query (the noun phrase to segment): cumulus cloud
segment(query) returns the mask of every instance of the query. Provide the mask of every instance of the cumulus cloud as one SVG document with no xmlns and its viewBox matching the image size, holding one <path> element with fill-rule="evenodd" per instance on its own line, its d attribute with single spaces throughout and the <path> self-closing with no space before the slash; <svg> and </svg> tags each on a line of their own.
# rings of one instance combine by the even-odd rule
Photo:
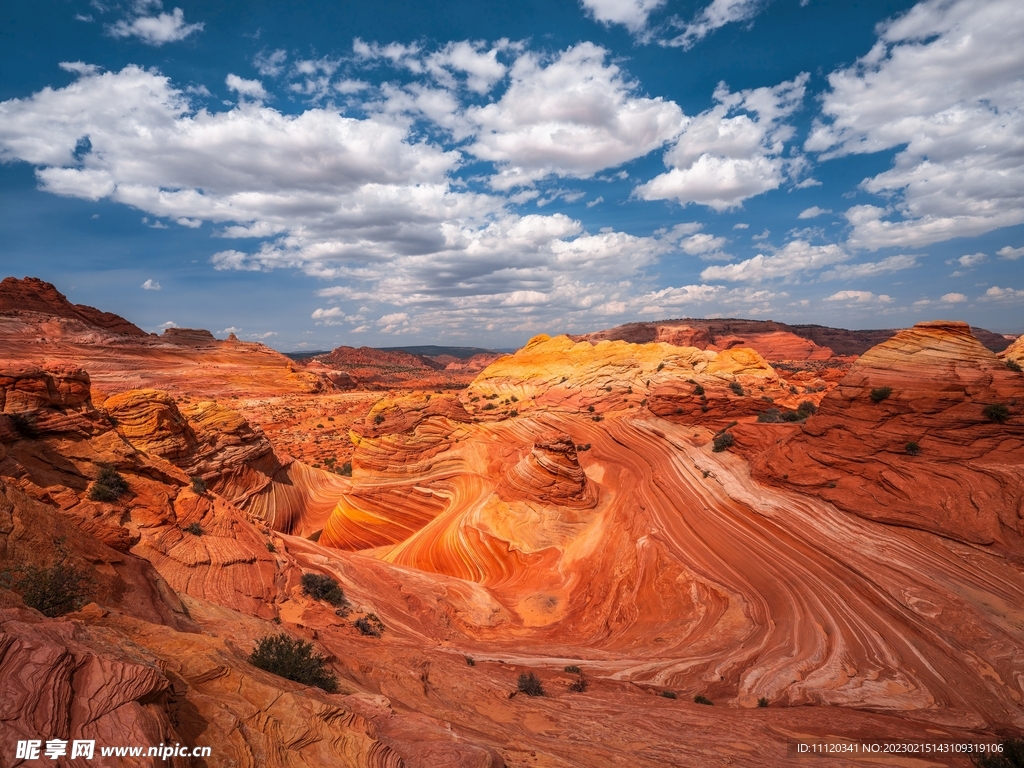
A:
<svg viewBox="0 0 1024 768">
<path fill-rule="evenodd" d="M 265 99 L 267 94 L 261 82 L 257 80 L 251 80 L 245 79 L 233 74 L 228 74 L 225 81 L 228 88 L 233 91 L 237 92 L 240 96 L 244 96 L 260 100 Z"/>
<path fill-rule="evenodd" d="M 732 93 L 722 84 L 715 91 L 716 106 L 692 119 L 686 124 L 675 145 L 665 155 L 665 163 L 671 170 L 636 188 L 636 195 L 647 200 L 674 200 L 683 205 L 696 202 L 720 212 L 737 207 L 746 199 L 779 187 L 786 176 L 787 162 L 782 155 L 786 142 L 793 136 L 793 128 L 785 120 L 801 105 L 808 76 L 803 74 L 793 80 L 774 86 Z"/>
<path fill-rule="evenodd" d="M 967 301 L 967 298 L 963 293 L 945 293 L 941 298 L 941 302 L 949 304 L 962 303 Z"/>
<path fill-rule="evenodd" d="M 997 253 L 1001 258 L 1011 260 L 1016 260 L 1024 256 L 1024 247 L 1016 248 L 1010 246 L 1006 246 L 997 251 Z"/>
<path fill-rule="evenodd" d="M 915 256 L 902 254 L 893 256 L 874 262 L 864 262 L 856 264 L 841 264 L 821 274 L 821 280 L 840 279 L 849 279 L 869 277 L 890 273 L 920 266 Z"/>
<path fill-rule="evenodd" d="M 826 158 L 897 149 L 892 168 L 861 183 L 864 190 L 893 199 L 889 208 L 860 204 L 845 214 L 853 228 L 849 240 L 851 247 L 875 249 L 887 246 L 920 246 L 956 237 L 971 236 L 1024 221 L 1024 113 L 1021 108 L 1021 94 L 1024 89 L 1024 50 L 1017 39 L 1024 22 L 1024 6 L 1016 0 L 993 0 L 981 4 L 970 0 L 927 0 L 879 27 L 879 39 L 870 52 L 850 67 L 831 73 L 821 109 L 825 119 L 817 120 L 804 147 Z"/>
<path fill-rule="evenodd" d="M 151 279 L 147 279 L 141 286 L 142 290 L 153 291 L 158 291 L 162 289 L 158 281 Z"/>
<path fill-rule="evenodd" d="M 766 0 L 715 0 L 699 12 L 690 23 L 686 24 L 681 34 L 664 42 L 664 45 L 680 47 L 688 49 L 712 32 L 730 23 L 746 21 L 754 17 L 766 3 Z"/>
<path fill-rule="evenodd" d="M 160 46 L 166 43 L 180 41 L 192 34 L 203 30 L 204 22 L 185 24 L 184 13 L 181 8 L 174 8 L 171 13 L 164 12 L 154 15 L 137 15 L 128 19 L 123 19 L 108 27 L 108 31 L 112 36 L 121 38 L 134 37 L 149 45 Z M 137 6 L 137 10 L 146 11 L 151 5 L 155 11 L 163 7 L 158 3 L 147 3 Z"/>
<path fill-rule="evenodd" d="M 781 249 L 769 256 L 758 254 L 754 257 L 734 264 L 707 267 L 701 273 L 701 280 L 716 280 L 750 282 L 761 282 L 773 279 L 792 280 L 802 273 L 816 270 L 848 260 L 850 256 L 845 250 L 836 244 L 814 245 L 802 240 L 795 240 L 788 243 Z"/>
<path fill-rule="evenodd" d="M 487 93 L 497 81 L 503 78 L 507 70 L 506 66 L 497 59 L 497 54 L 509 47 L 509 41 L 503 40 L 488 50 L 483 44 L 466 41 L 450 42 L 442 49 L 433 53 L 426 58 L 425 67 L 438 82 L 449 87 L 454 87 L 459 83 L 458 76 L 464 77 L 466 88 L 481 94 Z"/>
<path fill-rule="evenodd" d="M 877 295 L 869 291 L 855 290 L 844 290 L 835 293 L 825 298 L 824 301 L 839 302 L 844 302 L 850 304 L 883 303 L 888 303 L 892 302 L 892 298 L 885 294 Z"/>
<path fill-rule="evenodd" d="M 624 25 L 630 32 L 638 33 L 645 29 L 651 13 L 664 5 L 665 0 L 580 0 L 585 12 L 597 21 L 606 25 L 617 24 Z"/>
<path fill-rule="evenodd" d="M 648 154 L 676 136 L 684 123 L 682 111 L 674 102 L 639 95 L 636 83 L 627 80 L 617 65 L 606 63 L 607 51 L 591 43 L 580 43 L 548 61 L 530 51 L 518 56 L 509 73 L 510 84 L 498 102 L 467 108 L 465 116 L 476 138 L 467 150 L 478 158 L 494 162 L 500 170 L 491 183 L 497 190 L 527 185 L 553 174 L 577 178 L 589 178 L 600 171 Z"/>
<path fill-rule="evenodd" d="M 813 206 L 804 210 L 798 215 L 798 219 L 808 219 L 817 217 L 825 214 L 832 213 L 832 209 L 823 209 L 817 206 Z"/>
<path fill-rule="evenodd" d="M 986 291 L 984 298 L 993 301 L 1014 301 L 1024 299 L 1024 290 L 1020 290 L 1009 288 L 1004 288 L 993 286 Z"/>
</svg>

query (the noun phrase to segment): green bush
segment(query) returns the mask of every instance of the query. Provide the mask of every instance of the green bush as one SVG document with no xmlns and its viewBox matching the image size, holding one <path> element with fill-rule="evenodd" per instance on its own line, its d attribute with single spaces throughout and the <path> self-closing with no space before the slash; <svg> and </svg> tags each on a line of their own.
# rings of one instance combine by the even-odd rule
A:
<svg viewBox="0 0 1024 768">
<path fill-rule="evenodd" d="M 698 384 L 694 387 L 693 394 L 699 396 L 705 396 L 705 390 L 703 386 Z"/>
<path fill-rule="evenodd" d="M 518 691 L 524 693 L 529 696 L 544 696 L 545 694 L 540 679 L 532 672 L 519 674 L 517 686 Z"/>
<path fill-rule="evenodd" d="M 356 627 L 363 635 L 375 637 L 381 637 L 385 628 L 382 622 L 375 614 L 371 613 L 353 622 Z"/>
<path fill-rule="evenodd" d="M 1000 742 L 1001 752 L 992 754 L 981 754 L 972 756 L 972 762 L 979 768 L 1024 768 L 1024 739 L 1016 738 Z"/>
<path fill-rule="evenodd" d="M 674 691 L 670 690 L 663 690 L 661 693 L 662 696 L 669 699 L 676 699 L 677 695 Z"/>
<path fill-rule="evenodd" d="M 336 580 L 327 575 L 315 573 L 303 573 L 300 582 L 304 594 L 317 600 L 321 600 L 337 607 L 347 606 L 348 601 Z"/>
<path fill-rule="evenodd" d="M 24 570 L 21 578 L 14 583 L 14 588 L 22 597 L 24 604 L 51 618 L 63 615 L 81 608 L 87 602 L 93 583 L 87 574 L 68 563 L 66 553 L 58 546 L 59 560 L 48 568 L 29 567 Z"/>
<path fill-rule="evenodd" d="M 259 640 L 249 659 L 250 663 L 259 668 L 298 683 L 305 685 L 318 687 L 330 693 L 337 691 L 338 687 L 337 678 L 326 666 L 326 661 L 323 656 L 313 653 L 312 643 L 292 638 L 285 633 L 274 636 L 268 636 Z"/>
<path fill-rule="evenodd" d="M 915 456 L 920 453 L 921 449 L 918 443 L 914 441 L 906 443 L 905 452 L 910 455 Z"/>
<path fill-rule="evenodd" d="M 1005 361 L 1007 367 L 1012 371 L 1019 373 L 1023 372 L 1020 364 L 1016 361 L 1012 359 L 1008 359 Z"/>
<path fill-rule="evenodd" d="M 374 424 L 378 425 L 382 424 L 385 420 L 384 414 L 379 413 L 374 416 Z"/>
<path fill-rule="evenodd" d="M 94 501 L 111 502 L 115 500 L 128 490 L 128 483 L 116 470 L 108 466 L 103 466 L 89 493 L 89 498 Z"/>
<path fill-rule="evenodd" d="M 208 487 L 203 478 L 199 476 L 191 477 L 191 487 L 194 493 L 199 495 L 203 495 L 208 491 Z"/>
<path fill-rule="evenodd" d="M 342 464 L 340 469 L 337 470 L 337 474 L 347 477 L 352 477 L 352 463 L 353 462 L 349 461 Z"/>
<path fill-rule="evenodd" d="M 694 697 L 694 702 L 699 704 L 706 705 L 713 705 L 713 702 L 705 696 L 699 694 Z"/>
<path fill-rule="evenodd" d="M 193 535 L 197 536 L 201 536 L 205 533 L 201 526 L 198 522 L 193 522 L 184 528 L 185 531 Z"/>
<path fill-rule="evenodd" d="M 732 381 L 729 385 L 730 390 L 735 394 L 742 397 L 745 393 L 742 387 L 738 381 Z"/>
<path fill-rule="evenodd" d="M 984 416 L 991 421 L 997 423 L 1003 423 L 1007 421 L 1009 417 L 1009 410 L 1006 405 L 999 404 L 986 405 L 983 411 Z"/>
<path fill-rule="evenodd" d="M 760 708 L 765 708 L 769 706 L 769 700 L 765 697 L 761 697 L 758 699 L 757 706 Z"/>
<path fill-rule="evenodd" d="M 797 413 L 804 419 L 817 412 L 817 407 L 812 401 L 802 401 L 797 408 Z"/>
<path fill-rule="evenodd" d="M 759 414 L 758 415 L 757 421 L 761 423 L 779 423 L 782 419 L 782 415 L 778 408 L 771 408 Z"/>
<path fill-rule="evenodd" d="M 470 656 L 466 656 L 465 658 L 467 665 L 472 667 L 476 665 L 475 659 L 474 658 Z"/>
<path fill-rule="evenodd" d="M 713 452 L 722 452 L 734 444 L 734 438 L 729 432 L 724 432 L 714 437 L 713 443 Z"/>
<path fill-rule="evenodd" d="M 872 389 L 870 393 L 870 399 L 875 403 L 879 403 L 889 398 L 892 393 L 892 388 L 888 386 L 881 387 Z"/>
<path fill-rule="evenodd" d="M 580 667 L 576 665 L 569 665 L 564 667 L 564 671 L 568 673 L 578 674 L 582 674 Z"/>
</svg>

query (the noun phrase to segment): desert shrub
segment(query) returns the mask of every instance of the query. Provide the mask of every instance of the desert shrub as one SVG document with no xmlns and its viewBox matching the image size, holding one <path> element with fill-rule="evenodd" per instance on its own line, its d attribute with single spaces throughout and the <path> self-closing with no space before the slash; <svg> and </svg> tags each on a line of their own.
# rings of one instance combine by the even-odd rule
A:
<svg viewBox="0 0 1024 768">
<path fill-rule="evenodd" d="M 189 533 L 196 536 L 201 536 L 205 533 L 201 526 L 198 522 L 194 522 L 182 529 Z"/>
<path fill-rule="evenodd" d="M 574 680 L 568 687 L 569 692 L 577 692 L 581 693 L 586 691 L 590 685 L 586 677 L 581 675 L 578 679 Z"/>
<path fill-rule="evenodd" d="M 801 415 L 799 411 L 791 410 L 787 410 L 781 414 L 781 420 L 785 422 L 796 422 L 802 420 Z"/>
<path fill-rule="evenodd" d="M 1009 417 L 1009 411 L 1006 405 L 1000 404 L 989 404 L 983 410 L 983 415 L 992 422 L 999 423 L 1003 423 L 1007 421 Z"/>
<path fill-rule="evenodd" d="M 1024 739 L 1016 738 L 1000 742 L 1001 752 L 990 754 L 979 754 L 971 757 L 973 764 L 979 768 L 1024 768 Z"/>
<path fill-rule="evenodd" d="M 377 413 L 374 418 L 374 422 L 376 425 L 380 425 L 384 422 L 385 418 L 383 414 Z"/>
<path fill-rule="evenodd" d="M 315 573 L 303 573 L 300 582 L 304 594 L 317 600 L 321 600 L 337 607 L 345 606 L 348 601 L 336 580 L 327 575 Z"/>
<path fill-rule="evenodd" d="M 588 412 L 592 412 L 591 413 L 595 411 L 595 407 L 592 403 L 591 405 L 588 405 L 587 408 Z"/>
<path fill-rule="evenodd" d="M 128 483 L 113 467 L 105 466 L 100 469 L 99 475 L 90 490 L 89 499 L 96 501 L 110 502 L 115 500 L 128 490 Z"/>
<path fill-rule="evenodd" d="M 564 667 L 564 671 L 568 673 L 578 674 L 582 674 L 581 668 L 576 665 L 569 665 Z"/>
<path fill-rule="evenodd" d="M 759 414 L 758 415 L 757 421 L 761 423 L 777 423 L 781 421 L 781 412 L 776 408 L 771 408 Z"/>
<path fill-rule="evenodd" d="M 737 381 L 732 381 L 729 385 L 730 390 L 735 394 L 742 397 L 745 393 L 741 384 Z"/>
<path fill-rule="evenodd" d="M 476 665 L 475 659 L 474 658 L 470 656 L 466 656 L 465 658 L 467 665 L 472 667 Z"/>
<path fill-rule="evenodd" d="M 496 409 L 497 406 L 492 402 L 489 402 L 482 407 L 482 410 L 487 411 Z"/>
<path fill-rule="evenodd" d="M 693 394 L 699 396 L 705 396 L 705 390 L 703 386 L 698 384 L 694 387 Z"/>
<path fill-rule="evenodd" d="M 592 417 L 592 421 L 599 422 L 604 418 L 601 415 L 597 414 L 593 416 Z"/>
<path fill-rule="evenodd" d="M 906 443 L 905 452 L 910 455 L 917 455 L 920 453 L 921 449 L 918 443 L 914 441 Z"/>
<path fill-rule="evenodd" d="M 335 421 L 335 418 L 332 416 L 328 416 L 327 419 L 329 421 Z"/>
<path fill-rule="evenodd" d="M 532 672 L 519 674 L 517 686 L 518 691 L 524 693 L 529 696 L 541 696 L 545 695 L 540 679 Z"/>
<path fill-rule="evenodd" d="M 663 690 L 661 693 L 662 696 L 669 699 L 676 699 L 677 695 L 674 691 L 668 690 Z"/>
<path fill-rule="evenodd" d="M 202 477 L 196 476 L 191 478 L 191 487 L 194 492 L 199 495 L 207 493 L 208 487 Z"/>
<path fill-rule="evenodd" d="M 715 436 L 713 442 L 713 452 L 722 452 L 734 444 L 734 438 L 729 432 L 724 432 Z"/>
<path fill-rule="evenodd" d="M 791 394 L 797 394 L 798 390 L 796 386 L 794 385 L 790 385 L 789 390 Z"/>
<path fill-rule="evenodd" d="M 29 567 L 24 570 L 21 577 L 14 584 L 14 588 L 22 597 L 23 603 L 48 617 L 57 617 L 81 608 L 87 601 L 93 583 L 87 574 L 68 563 L 66 553 L 58 546 L 58 560 L 49 568 Z"/>
<path fill-rule="evenodd" d="M 879 403 L 889 398 L 892 393 L 892 388 L 888 386 L 881 387 L 872 389 L 870 393 L 870 399 L 875 403 Z"/>
<path fill-rule="evenodd" d="M 660 362 L 656 370 L 658 372 L 659 372 L 664 369 L 665 365 L 665 363 L 664 362 Z"/>
<path fill-rule="evenodd" d="M 371 613 L 353 622 L 356 627 L 363 635 L 375 637 L 381 637 L 385 628 L 382 622 L 375 614 Z"/>
<path fill-rule="evenodd" d="M 765 708 L 769 706 L 769 700 L 765 697 L 761 697 L 758 699 L 757 706 L 760 708 Z"/>
<path fill-rule="evenodd" d="M 312 643 L 293 638 L 283 633 L 275 636 L 268 636 L 259 640 L 249 659 L 250 663 L 259 668 L 285 678 L 305 685 L 318 687 L 332 693 L 338 689 L 337 678 L 326 666 L 326 661 L 323 656 L 313 653 Z"/>
<path fill-rule="evenodd" d="M 1015 372 L 1019 373 L 1024 372 L 1020 364 L 1016 361 L 1012 359 L 1007 359 L 1005 362 L 1008 369 Z"/>
<path fill-rule="evenodd" d="M 800 414 L 802 418 L 806 418 L 816 413 L 817 407 L 812 401 L 802 401 L 799 405 L 797 409 L 798 414 Z"/>
<path fill-rule="evenodd" d="M 706 705 L 713 705 L 713 702 L 705 696 L 699 694 L 694 697 L 694 702 L 699 704 Z"/>
<path fill-rule="evenodd" d="M 514 409 L 510 411 L 509 411 L 508 415 L 509 417 L 514 418 L 518 416 L 519 415 L 518 410 Z"/>
<path fill-rule="evenodd" d="M 352 462 L 350 461 L 342 464 L 339 470 L 337 470 L 337 474 L 348 477 L 352 477 Z"/>
<path fill-rule="evenodd" d="M 266 541 L 266 546 L 269 553 L 274 553 L 276 552 L 276 548 L 273 542 L 268 541 L 267 543 Z"/>
</svg>

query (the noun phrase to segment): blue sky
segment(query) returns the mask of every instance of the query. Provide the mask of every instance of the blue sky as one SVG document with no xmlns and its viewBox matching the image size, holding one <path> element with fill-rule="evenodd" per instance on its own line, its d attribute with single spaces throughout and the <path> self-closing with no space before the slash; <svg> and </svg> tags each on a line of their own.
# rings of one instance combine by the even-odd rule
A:
<svg viewBox="0 0 1024 768">
<path fill-rule="evenodd" d="M 515 346 L 537 333 L 584 332 L 635 320 L 730 316 L 863 328 L 905 326 L 924 319 L 953 318 L 1012 334 L 1024 332 L 1024 6 L 1017 0 L 835 3 L 822 0 L 576 0 L 538 2 L 182 3 L 57 0 L 6 6 L 0 21 L 0 263 L 4 274 L 39 276 L 56 284 L 73 300 L 117 312 L 154 332 L 171 324 L 261 340 L 282 350 L 424 343 Z"/>
</svg>

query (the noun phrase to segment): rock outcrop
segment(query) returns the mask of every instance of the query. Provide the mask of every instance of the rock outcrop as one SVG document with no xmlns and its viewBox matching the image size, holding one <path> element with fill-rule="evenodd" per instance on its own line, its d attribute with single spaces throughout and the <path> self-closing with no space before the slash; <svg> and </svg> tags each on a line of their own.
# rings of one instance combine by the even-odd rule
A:
<svg viewBox="0 0 1024 768">
<path fill-rule="evenodd" d="M 928 530 L 966 542 L 1000 545 L 1024 555 L 1024 480 L 1019 469 L 1024 465 L 1024 422 L 1019 411 L 1024 398 L 1024 377 L 1010 370 L 972 336 L 967 324 L 940 321 L 917 324 L 864 354 L 798 432 L 754 461 L 755 474 L 767 480 L 822 497 L 844 510 L 874 520 Z"/>
<path fill-rule="evenodd" d="M 116 314 L 101 311 L 89 306 L 72 304 L 51 284 L 32 277 L 27 277 L 21 280 L 13 277 L 8 277 L 0 281 L 0 315 L 16 316 L 25 313 L 36 313 L 47 316 L 73 319 L 90 326 L 117 334 L 123 334 L 133 336 L 143 336 L 147 335 L 143 330 Z"/>
</svg>

